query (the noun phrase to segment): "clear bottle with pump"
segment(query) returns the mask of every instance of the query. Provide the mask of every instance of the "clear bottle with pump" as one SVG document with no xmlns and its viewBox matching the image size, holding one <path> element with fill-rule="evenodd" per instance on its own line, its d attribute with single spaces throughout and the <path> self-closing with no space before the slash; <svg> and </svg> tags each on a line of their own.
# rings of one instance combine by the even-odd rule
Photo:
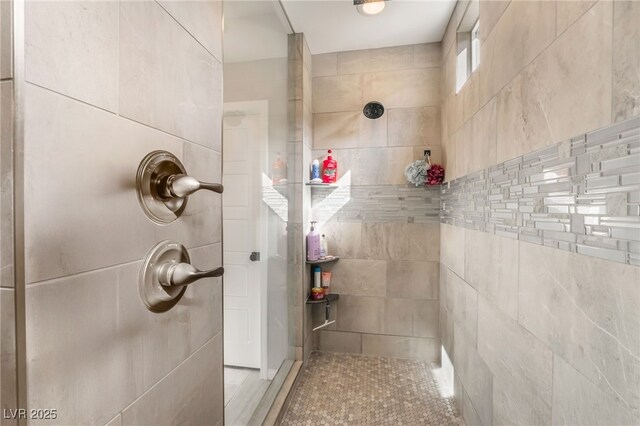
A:
<svg viewBox="0 0 640 426">
<path fill-rule="evenodd" d="M 327 240 L 325 234 L 322 234 L 320 240 L 320 257 L 323 258 L 327 257 L 329 255 L 328 251 L 328 247 Z"/>
</svg>

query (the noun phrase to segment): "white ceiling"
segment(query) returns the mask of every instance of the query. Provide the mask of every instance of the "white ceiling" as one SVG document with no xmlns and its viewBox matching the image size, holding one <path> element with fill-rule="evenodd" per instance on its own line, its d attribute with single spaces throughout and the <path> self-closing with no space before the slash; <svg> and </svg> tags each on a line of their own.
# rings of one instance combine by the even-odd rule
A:
<svg viewBox="0 0 640 426">
<path fill-rule="evenodd" d="M 282 0 L 283 5 L 295 31 L 304 33 L 312 54 L 394 46 L 441 41 L 447 24 L 457 0 L 391 0 L 386 2 L 386 7 L 380 14 L 368 17 L 359 14 L 352 0 Z"/>
</svg>

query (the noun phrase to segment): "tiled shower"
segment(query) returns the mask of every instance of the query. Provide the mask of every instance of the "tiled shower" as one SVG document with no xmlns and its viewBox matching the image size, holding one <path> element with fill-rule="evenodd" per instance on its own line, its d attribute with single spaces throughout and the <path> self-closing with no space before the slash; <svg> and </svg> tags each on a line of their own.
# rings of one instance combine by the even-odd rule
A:
<svg viewBox="0 0 640 426">
<path fill-rule="evenodd" d="M 299 410 L 283 422 L 304 418 L 314 394 L 295 394 L 336 383 L 366 411 L 372 403 L 352 390 L 390 381 L 378 371 L 401 371 L 396 389 L 438 393 L 442 389 L 428 378 L 412 386 L 413 378 L 433 369 L 452 391 L 435 411 L 393 407 L 417 425 L 438 421 L 476 425 L 511 424 L 633 425 L 640 423 L 640 25 L 639 1 L 480 1 L 480 67 L 456 89 L 456 32 L 470 1 L 458 0 L 441 42 L 314 54 L 303 32 L 289 35 L 286 91 L 289 128 L 276 131 L 287 163 L 286 232 L 287 346 L 301 371 L 283 410 Z M 193 195 L 181 219 L 161 227 L 144 217 L 134 191 L 136 168 L 146 153 L 161 148 L 179 156 L 191 175 L 216 183 L 222 179 L 222 75 L 241 66 L 222 64 L 222 2 L 30 2 L 0 1 L 0 171 L 2 178 L 0 249 L 1 409 L 25 408 L 57 409 L 57 424 L 224 424 L 222 279 L 214 277 L 188 287 L 183 300 L 165 315 L 149 313 L 139 299 L 137 281 L 144 254 L 160 240 L 171 239 L 186 245 L 194 265 L 210 268 L 222 265 L 221 200 L 212 194 Z M 332 252 L 341 258 L 331 266 L 333 291 L 341 296 L 331 307 L 332 325 L 312 332 L 324 319 L 324 309 L 309 304 L 310 266 L 305 263 L 305 237 L 311 219 L 317 220 Z M 406 183 L 403 169 L 426 152 L 447 171 L 443 185 L 417 188 Z M 325 155 L 332 148 L 341 168 L 338 188 L 309 188 L 308 163 Z M 340 410 L 335 417 L 358 424 L 375 424 L 391 419 L 378 407 L 360 419 Z M 376 121 L 362 116 L 363 104 L 375 100 L 385 105 L 385 114 Z M 333 368 L 327 376 L 302 376 L 324 364 Z M 253 96 L 242 82 L 236 102 Z M 413 396 L 405 401 L 420 406 L 425 400 Z M 381 407 L 388 395 L 375 389 Z M 15 419 L 1 418 L 0 424 L 16 424 Z"/>
</svg>

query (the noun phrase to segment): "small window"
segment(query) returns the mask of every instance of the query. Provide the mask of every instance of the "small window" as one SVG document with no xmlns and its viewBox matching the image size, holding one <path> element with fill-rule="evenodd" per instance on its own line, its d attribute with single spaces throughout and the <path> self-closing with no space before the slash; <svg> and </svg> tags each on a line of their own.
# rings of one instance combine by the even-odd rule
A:
<svg viewBox="0 0 640 426">
<path fill-rule="evenodd" d="M 461 89 L 469 77 L 477 68 L 480 62 L 479 9 L 479 0 L 470 2 L 457 30 L 456 87 L 456 94 Z"/>
</svg>

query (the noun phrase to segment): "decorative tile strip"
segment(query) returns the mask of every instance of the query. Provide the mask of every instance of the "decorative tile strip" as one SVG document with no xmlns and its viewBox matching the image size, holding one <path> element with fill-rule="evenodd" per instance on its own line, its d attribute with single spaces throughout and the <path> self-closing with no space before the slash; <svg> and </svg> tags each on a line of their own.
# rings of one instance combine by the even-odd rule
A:
<svg viewBox="0 0 640 426">
<path fill-rule="evenodd" d="M 441 222 L 477 230 L 614 261 L 640 266 L 640 116 L 522 156 L 443 184 L 442 191 Z"/>
<path fill-rule="evenodd" d="M 374 185 L 372 186 L 342 186 L 335 188 L 313 188 L 312 193 L 312 217 L 320 223 L 324 223 L 330 220 L 345 222 L 440 222 L 440 187 L 415 187 L 407 185 Z"/>
</svg>

